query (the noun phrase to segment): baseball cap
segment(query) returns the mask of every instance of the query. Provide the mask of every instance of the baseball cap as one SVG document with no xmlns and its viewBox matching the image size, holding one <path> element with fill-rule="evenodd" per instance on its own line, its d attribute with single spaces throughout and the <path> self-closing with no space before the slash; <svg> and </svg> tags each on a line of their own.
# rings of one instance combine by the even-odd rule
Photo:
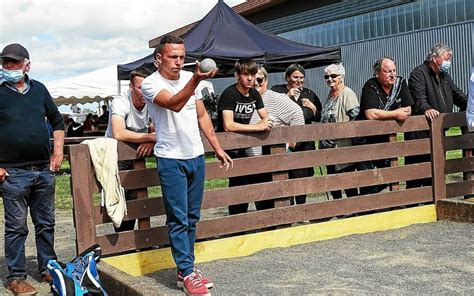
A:
<svg viewBox="0 0 474 296">
<path fill-rule="evenodd" d="M 13 43 L 6 46 L 5 47 L 2 51 L 0 56 L 0 60 L 2 58 L 9 58 L 17 60 L 29 59 L 29 54 L 27 50 L 21 45 L 17 43 Z"/>
</svg>

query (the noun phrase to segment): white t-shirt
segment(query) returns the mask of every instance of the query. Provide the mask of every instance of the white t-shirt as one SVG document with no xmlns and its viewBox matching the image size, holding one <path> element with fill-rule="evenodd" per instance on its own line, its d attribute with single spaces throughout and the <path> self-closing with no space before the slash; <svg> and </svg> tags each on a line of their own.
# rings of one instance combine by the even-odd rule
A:
<svg viewBox="0 0 474 296">
<path fill-rule="evenodd" d="M 471 73 L 469 85 L 469 92 L 468 103 L 467 107 L 466 116 L 468 128 L 470 132 L 474 132 L 474 66 L 471 70 Z"/>
<path fill-rule="evenodd" d="M 155 156 L 159 157 L 175 159 L 191 159 L 204 154 L 204 149 L 201 138 L 197 118 L 196 105 L 196 101 L 202 97 L 201 93 L 202 83 L 197 87 L 195 93 L 198 95 L 192 95 L 180 112 L 175 112 L 165 108 L 161 107 L 153 102 L 155 97 L 161 90 L 166 89 L 172 94 L 176 94 L 181 91 L 192 77 L 193 73 L 181 70 L 179 80 L 170 80 L 166 79 L 157 71 L 156 71 L 142 81 L 142 92 L 148 107 L 148 111 L 154 123 L 157 140 L 154 150 Z"/>
<path fill-rule="evenodd" d="M 109 123 L 106 132 L 106 137 L 113 138 L 113 134 L 112 130 L 111 119 L 112 115 L 116 115 L 122 117 L 125 121 L 126 129 L 132 131 L 140 133 L 147 133 L 151 123 L 151 118 L 148 113 L 147 106 L 146 106 L 140 111 L 136 109 L 132 102 L 131 94 L 130 90 L 126 90 L 121 95 L 114 98 L 111 103 L 111 108 L 109 118 Z"/>
</svg>

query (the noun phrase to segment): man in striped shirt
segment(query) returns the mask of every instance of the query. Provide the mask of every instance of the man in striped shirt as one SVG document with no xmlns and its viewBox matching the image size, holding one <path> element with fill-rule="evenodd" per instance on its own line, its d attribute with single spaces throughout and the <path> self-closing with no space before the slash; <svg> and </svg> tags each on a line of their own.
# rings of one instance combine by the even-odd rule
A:
<svg viewBox="0 0 474 296">
<path fill-rule="evenodd" d="M 266 70 L 263 66 L 259 66 L 259 69 L 256 75 L 255 88 L 257 89 L 261 96 L 270 118 L 273 122 L 273 126 L 285 126 L 304 125 L 304 118 L 302 109 L 292 100 L 285 94 L 276 92 L 268 89 L 268 74 Z M 261 147 L 254 147 L 247 150 L 248 156 L 262 155 L 262 151 Z M 256 112 L 254 112 L 250 121 L 250 124 L 254 124 L 261 120 Z"/>
<path fill-rule="evenodd" d="M 255 87 L 261 96 L 270 118 L 273 122 L 273 126 L 290 126 L 303 125 L 305 124 L 303 112 L 302 108 L 294 101 L 289 98 L 287 94 L 276 92 L 268 89 L 268 74 L 266 70 L 263 66 L 259 66 L 259 69 L 256 75 Z M 247 155 L 252 156 L 265 155 L 270 154 L 270 146 L 265 146 L 261 147 L 254 147 L 247 149 Z M 253 183 L 269 182 L 273 179 L 271 173 L 262 173 L 264 174 L 253 175 Z M 257 210 L 269 209 L 274 207 L 274 200 L 262 200 L 264 201 L 255 202 Z M 254 112 L 250 121 L 250 124 L 254 124 L 261 120 L 257 112 Z M 295 143 L 288 144 L 294 148 Z"/>
</svg>

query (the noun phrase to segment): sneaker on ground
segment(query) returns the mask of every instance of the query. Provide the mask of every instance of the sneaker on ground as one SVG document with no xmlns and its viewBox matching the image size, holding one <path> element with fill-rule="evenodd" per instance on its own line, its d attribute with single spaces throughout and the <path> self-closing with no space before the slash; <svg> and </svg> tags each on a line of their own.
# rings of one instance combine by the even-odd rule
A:
<svg viewBox="0 0 474 296">
<path fill-rule="evenodd" d="M 194 268 L 193 271 L 200 277 L 203 284 L 209 289 L 210 289 L 213 287 L 213 283 L 209 278 L 205 277 L 201 270 Z M 183 285 L 184 280 L 181 272 L 179 271 L 178 270 L 177 281 L 177 287 L 179 288 L 183 288 L 184 283 Z"/>
<path fill-rule="evenodd" d="M 16 279 L 18 280 L 13 280 L 7 285 L 7 289 L 14 293 L 14 294 L 18 296 L 35 295 L 37 294 L 37 290 L 23 279 Z"/>
<path fill-rule="evenodd" d="M 184 278 L 184 291 L 187 295 L 194 296 L 211 296 L 211 294 L 208 289 L 203 283 L 200 276 L 194 272 Z"/>
</svg>

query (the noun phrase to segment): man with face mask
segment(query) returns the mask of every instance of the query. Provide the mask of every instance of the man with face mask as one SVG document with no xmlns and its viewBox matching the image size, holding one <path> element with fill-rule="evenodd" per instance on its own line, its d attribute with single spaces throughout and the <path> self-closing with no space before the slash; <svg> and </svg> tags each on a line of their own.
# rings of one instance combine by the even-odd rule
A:
<svg viewBox="0 0 474 296">
<path fill-rule="evenodd" d="M 0 184 L 2 193 L 5 219 L 5 261 L 8 268 L 6 287 L 16 295 L 36 295 L 36 289 L 26 282 L 26 270 L 25 243 L 28 232 L 27 222 L 28 207 L 35 230 L 38 266 L 38 270 L 44 283 L 52 280 L 47 268 L 48 260 L 57 258 L 54 249 L 54 203 L 55 177 L 53 172 L 59 170 L 63 157 L 64 129 L 64 122 L 48 91 L 43 84 L 30 78 L 28 74 L 30 68 L 29 53 L 21 44 L 9 44 L 3 50 L 0 56 L 2 67 L 0 71 L 0 138 L 3 142 L 0 146 Z M 45 118 L 49 121 L 53 130 L 54 146 L 52 156 L 49 147 L 49 133 Z"/>
<path fill-rule="evenodd" d="M 451 49 L 446 44 L 438 43 L 432 47 L 423 64 L 417 67 L 411 72 L 409 80 L 409 88 L 415 103 L 412 108 L 414 115 L 425 115 L 428 120 L 432 121 L 442 113 L 449 113 L 453 112 L 453 105 L 459 106 L 460 111 L 465 111 L 467 104 L 467 96 L 458 87 L 447 72 L 451 65 L 452 58 L 453 54 Z M 431 178 L 419 180 L 407 181 L 407 188 L 411 188 L 431 185 Z M 416 156 L 406 157 L 406 164 L 430 161 L 430 155 L 420 155 Z M 429 137 L 429 131 L 422 131 L 407 134 L 407 139 L 417 139 Z"/>
<path fill-rule="evenodd" d="M 451 49 L 447 45 L 439 43 L 432 47 L 424 63 L 414 69 L 411 73 L 409 80 L 409 88 L 415 102 L 414 109 L 414 114 L 424 114 L 429 120 L 433 120 L 441 113 L 449 113 L 453 111 L 453 103 L 463 111 L 466 109 L 467 101 L 467 96 L 456 86 L 451 77 L 447 72 L 451 65 L 452 58 L 453 54 Z"/>
</svg>

